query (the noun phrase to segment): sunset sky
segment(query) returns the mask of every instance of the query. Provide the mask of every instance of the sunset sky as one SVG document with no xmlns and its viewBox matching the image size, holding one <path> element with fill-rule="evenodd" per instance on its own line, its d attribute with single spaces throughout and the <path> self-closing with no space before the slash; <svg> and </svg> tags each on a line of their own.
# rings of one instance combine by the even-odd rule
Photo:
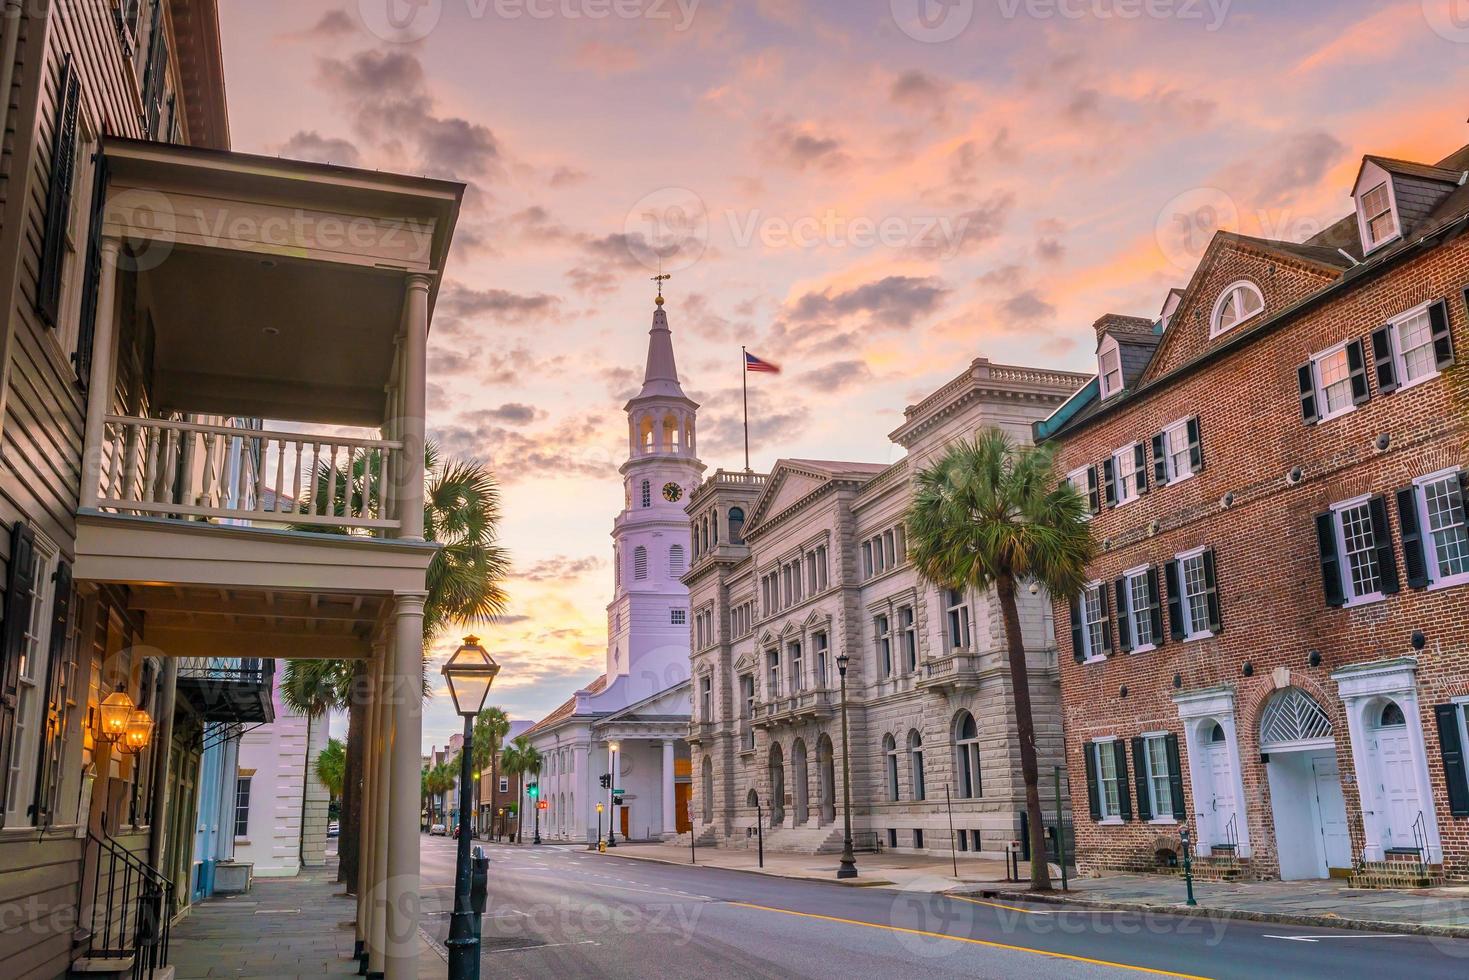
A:
<svg viewBox="0 0 1469 980">
<path fill-rule="evenodd" d="M 907 406 L 976 358 L 1093 371 L 1092 322 L 1104 312 L 1156 315 L 1169 286 L 1182 286 L 1215 226 L 1299 241 L 1347 211 L 1349 186 L 1363 152 L 1435 161 L 1469 140 L 1469 15 L 1453 20 L 1454 0 L 1233 0 L 529 0 L 222 0 L 223 31 L 234 149 L 460 179 L 470 185 L 430 342 L 430 429 L 449 451 L 490 461 L 505 489 L 504 539 L 515 557 L 511 615 L 480 633 L 504 668 L 491 697 L 515 717 L 537 718 L 601 672 L 611 580 L 609 529 L 623 501 L 617 468 L 627 452 L 623 403 L 639 381 L 653 299 L 654 249 L 666 252 L 668 308 L 685 389 L 700 404 L 700 452 L 709 469 L 740 466 L 739 345 L 787 369 L 750 379 L 754 467 L 788 455 L 888 463 L 899 453 L 887 438 Z M 445 695 L 426 708 L 425 744 L 442 744 L 459 725 Z"/>
</svg>

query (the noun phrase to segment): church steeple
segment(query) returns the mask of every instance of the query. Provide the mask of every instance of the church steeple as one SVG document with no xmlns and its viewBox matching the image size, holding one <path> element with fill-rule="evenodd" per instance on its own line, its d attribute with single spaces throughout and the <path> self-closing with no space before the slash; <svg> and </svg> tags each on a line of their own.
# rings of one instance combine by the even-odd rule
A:
<svg viewBox="0 0 1469 980">
<path fill-rule="evenodd" d="M 685 398 L 679 382 L 671 335 L 662 295 L 660 281 L 655 310 L 650 331 L 644 383 L 637 399 L 653 397 Z"/>
</svg>

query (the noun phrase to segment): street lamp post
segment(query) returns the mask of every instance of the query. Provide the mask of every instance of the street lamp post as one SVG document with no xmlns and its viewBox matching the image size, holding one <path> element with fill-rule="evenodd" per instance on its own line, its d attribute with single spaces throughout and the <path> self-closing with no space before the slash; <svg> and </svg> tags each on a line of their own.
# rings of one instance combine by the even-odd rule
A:
<svg viewBox="0 0 1469 980">
<path fill-rule="evenodd" d="M 464 747 L 461 753 L 461 792 L 454 903 L 447 946 L 449 955 L 448 974 L 450 980 L 475 980 L 479 977 L 480 939 L 472 904 L 471 831 L 469 810 L 463 804 L 462 789 L 467 786 L 472 774 L 472 753 L 473 721 L 483 706 L 491 686 L 500 668 L 480 645 L 477 637 L 468 636 L 442 668 L 456 710 L 464 719 Z"/>
<path fill-rule="evenodd" d="M 844 650 L 835 657 L 840 679 L 841 713 L 843 756 L 844 842 L 836 877 L 840 880 L 858 877 L 852 840 L 848 721 L 847 712 L 847 688 L 846 679 L 850 656 Z"/>
<path fill-rule="evenodd" d="M 615 830 L 616 806 L 617 756 L 620 746 L 617 741 L 610 741 L 609 746 L 611 759 L 609 785 L 609 794 L 607 846 L 613 849 L 616 845 Z"/>
<path fill-rule="evenodd" d="M 538 845 L 542 844 L 542 840 L 539 834 L 539 814 L 541 807 L 541 802 L 538 783 L 539 773 L 537 773 L 537 780 L 532 785 L 533 829 L 533 844 Z"/>
<path fill-rule="evenodd" d="M 597 835 L 597 848 L 600 852 L 603 838 L 602 833 L 602 815 L 604 811 L 604 804 L 599 801 L 596 805 L 596 810 L 598 822 Z"/>
</svg>

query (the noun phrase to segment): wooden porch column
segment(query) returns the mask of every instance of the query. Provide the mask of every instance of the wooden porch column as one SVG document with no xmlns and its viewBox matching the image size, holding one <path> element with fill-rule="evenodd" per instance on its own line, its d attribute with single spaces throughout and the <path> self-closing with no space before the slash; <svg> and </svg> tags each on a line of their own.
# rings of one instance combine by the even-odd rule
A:
<svg viewBox="0 0 1469 980">
<path fill-rule="evenodd" d="M 122 242 L 115 238 L 103 238 L 100 247 L 101 260 L 84 433 L 80 503 L 82 509 L 96 509 L 99 500 L 105 423 L 105 418 L 111 407 L 118 334 L 115 311 L 117 269 Z"/>
<path fill-rule="evenodd" d="M 374 815 L 371 862 L 373 868 L 372 889 L 369 898 L 369 921 L 370 937 L 368 974 L 377 977 L 383 977 L 386 949 L 386 914 L 385 883 L 387 878 L 388 830 L 389 817 L 388 755 L 393 714 L 389 680 L 393 645 L 391 635 L 385 636 L 375 678 L 374 691 L 377 713 L 373 743 L 374 795 L 372 803 Z"/>
<path fill-rule="evenodd" d="M 388 790 L 387 865 L 383 894 L 387 904 L 385 941 L 384 980 L 418 980 L 417 963 L 420 918 L 419 839 L 423 663 L 423 623 L 425 593 L 406 593 L 395 596 L 393 658 L 385 689 L 391 694 L 393 720 L 388 757 L 388 777 L 383 786 Z M 422 483 L 419 479 L 419 534 L 421 538 Z"/>
<path fill-rule="evenodd" d="M 426 355 L 428 324 L 428 298 L 432 277 L 421 274 L 407 276 L 403 339 L 400 351 L 401 381 L 400 385 L 401 413 L 396 435 L 403 443 L 403 471 L 396 482 L 400 524 L 399 537 L 409 540 L 424 540 L 423 506 L 424 502 L 423 465 L 426 434 Z"/>
<path fill-rule="evenodd" d="M 358 808 L 360 823 L 357 893 L 356 937 L 369 952 L 375 945 L 381 951 L 380 938 L 373 933 L 374 887 L 377 880 L 374 841 L 378 829 L 377 800 L 380 790 L 377 778 L 377 761 L 381 754 L 379 742 L 381 671 L 387 645 L 380 637 L 373 645 L 373 656 L 368 668 L 368 684 L 366 692 L 357 692 L 368 697 L 367 723 L 362 733 L 363 785 Z"/>
</svg>

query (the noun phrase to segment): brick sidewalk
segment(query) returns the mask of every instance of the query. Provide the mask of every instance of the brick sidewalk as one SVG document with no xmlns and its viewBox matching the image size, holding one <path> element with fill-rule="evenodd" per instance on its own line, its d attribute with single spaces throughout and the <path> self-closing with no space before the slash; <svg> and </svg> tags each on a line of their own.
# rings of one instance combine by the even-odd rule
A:
<svg viewBox="0 0 1469 980">
<path fill-rule="evenodd" d="M 1409 890 L 1354 890 L 1339 881 L 1195 882 L 1196 909 L 1185 907 L 1185 884 L 1180 876 L 1119 874 L 1072 880 L 1070 893 L 1055 893 L 1040 900 L 1114 909 L 1160 910 L 1306 925 L 1434 935 L 1469 937 L 1469 885 Z M 1036 898 L 1017 888 L 977 889 L 970 887 L 961 891 L 984 891 L 1011 898 Z"/>
<path fill-rule="evenodd" d="M 256 879 L 249 893 L 239 896 L 220 896 L 195 905 L 187 917 L 175 924 L 171 938 L 169 962 L 179 980 L 225 977 L 271 980 L 357 975 L 357 962 L 353 959 L 355 899 L 339 897 L 342 887 L 335 879 L 335 865 L 309 870 L 294 878 Z M 443 978 L 445 961 L 423 940 L 419 958 L 421 978 Z"/>
</svg>

